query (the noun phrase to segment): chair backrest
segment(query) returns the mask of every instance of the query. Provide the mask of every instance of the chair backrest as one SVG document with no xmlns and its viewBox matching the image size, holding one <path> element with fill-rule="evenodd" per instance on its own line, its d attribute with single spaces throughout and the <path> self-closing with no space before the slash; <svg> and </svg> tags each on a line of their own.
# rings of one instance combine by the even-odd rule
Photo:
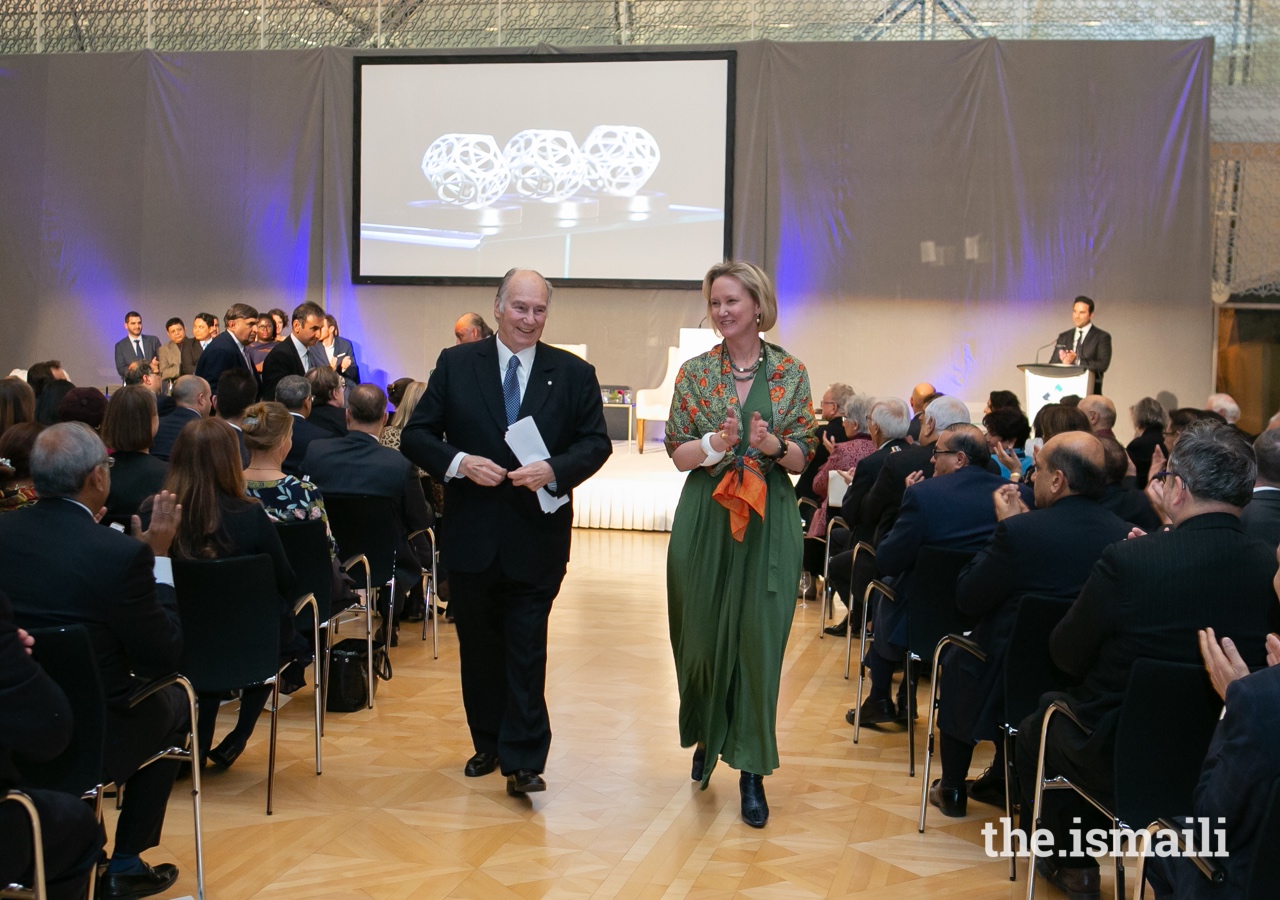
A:
<svg viewBox="0 0 1280 900">
<path fill-rule="evenodd" d="M 1070 608 L 1070 600 L 1030 595 L 1020 598 L 1003 665 L 1004 680 L 1004 723 L 1015 728 L 1037 708 L 1043 693 L 1066 688 L 1071 680 L 1053 664 L 1049 651 L 1049 642 L 1052 631 Z"/>
<path fill-rule="evenodd" d="M 314 595 L 322 622 L 330 619 L 338 610 L 333 609 L 333 588 L 334 569 L 330 555 L 325 523 L 321 520 L 309 520 L 276 525 L 276 531 L 280 538 L 285 553 L 295 573 L 295 596 L 302 596 L 309 593 Z M 310 632 L 311 612 L 308 606 L 298 616 L 298 629 L 304 633 Z"/>
<path fill-rule="evenodd" d="M 55 790 L 79 796 L 99 785 L 103 780 L 106 725 L 106 700 L 91 639 L 83 624 L 34 629 L 30 632 L 34 639 L 33 658 L 60 687 L 69 701 L 73 718 L 73 734 L 69 746 L 55 759 L 39 762 L 16 758 L 23 786 Z"/>
<path fill-rule="evenodd" d="M 1202 666 L 1140 657 L 1133 664 L 1119 716 L 1114 754 L 1115 780 L 1115 815 L 1128 825 L 1139 828 L 1158 818 L 1191 815 L 1193 808 L 1193 793 L 1223 706 Z"/>
<path fill-rule="evenodd" d="M 271 559 L 267 554 L 211 560 L 173 560 L 173 575 L 184 639 L 180 673 L 187 677 L 198 692 L 221 692 L 258 684 L 277 674 L 279 656 L 281 604 Z"/>
<path fill-rule="evenodd" d="M 325 493 L 325 502 L 331 530 L 342 555 L 346 558 L 363 553 L 369 561 L 372 583 L 375 587 L 387 584 L 393 577 L 400 529 L 390 498 L 378 496 L 334 493 Z"/>
<path fill-rule="evenodd" d="M 905 599 L 907 606 L 908 649 L 924 660 L 932 657 L 937 644 L 947 633 L 960 632 L 972 628 L 972 619 L 963 615 L 956 606 L 955 597 L 957 580 L 961 571 L 975 555 L 971 552 L 924 546 L 919 552 L 911 573 Z"/>
<path fill-rule="evenodd" d="M 1270 784 L 1267 808 L 1254 846 L 1257 850 L 1244 900 L 1271 900 L 1275 895 L 1276 887 L 1280 882 L 1280 853 L 1275 852 L 1280 846 L 1280 777 Z"/>
</svg>

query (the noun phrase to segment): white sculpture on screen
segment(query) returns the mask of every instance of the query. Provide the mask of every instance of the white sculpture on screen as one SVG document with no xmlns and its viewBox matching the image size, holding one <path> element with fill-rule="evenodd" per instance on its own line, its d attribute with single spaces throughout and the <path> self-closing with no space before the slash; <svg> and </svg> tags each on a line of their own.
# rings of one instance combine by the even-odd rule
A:
<svg viewBox="0 0 1280 900">
<path fill-rule="evenodd" d="M 523 197 L 551 202 L 562 201 L 573 195 L 583 185 L 587 172 L 587 162 L 571 133 L 557 130 L 526 129 L 513 136 L 502 150 L 516 190 Z"/>
<path fill-rule="evenodd" d="M 511 179 L 511 173 L 505 158 L 494 137 L 490 135 L 450 133 L 437 138 L 429 147 L 424 155 L 421 166 L 423 173 L 436 191 L 439 198 L 444 203 L 469 209 L 479 209 L 490 205 L 503 195 Z"/>
<path fill-rule="evenodd" d="M 652 176 L 660 161 L 660 149 L 656 141 L 648 131 L 636 126 L 601 125 L 594 128 L 581 146 L 590 166 L 586 181 L 591 189 L 616 196 L 633 197 Z"/>
</svg>

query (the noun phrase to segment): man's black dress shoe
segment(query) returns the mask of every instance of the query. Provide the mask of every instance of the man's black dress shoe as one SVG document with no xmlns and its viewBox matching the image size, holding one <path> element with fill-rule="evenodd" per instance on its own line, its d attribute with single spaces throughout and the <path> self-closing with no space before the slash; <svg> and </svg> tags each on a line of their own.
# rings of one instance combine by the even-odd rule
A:
<svg viewBox="0 0 1280 900">
<path fill-rule="evenodd" d="M 143 862 L 143 870 L 132 873 L 108 873 L 103 876 L 101 887 L 101 895 L 110 900 L 131 900 L 152 895 L 164 891 L 174 883 L 178 876 L 178 868 L 172 864 L 161 864 L 153 868 Z"/>
<path fill-rule="evenodd" d="M 691 776 L 691 780 L 697 782 L 701 782 L 705 771 L 706 749 L 704 745 L 698 745 L 695 749 L 692 757 Z"/>
<path fill-rule="evenodd" d="M 934 780 L 931 785 L 928 796 L 930 803 L 938 808 L 944 816 L 956 818 L 965 817 L 967 809 L 967 796 L 964 791 L 954 788 L 944 788 L 939 780 Z"/>
<path fill-rule="evenodd" d="M 546 790 L 546 784 L 542 776 L 528 769 L 520 769 L 508 775 L 506 789 L 508 794 L 514 796 Z"/>
<path fill-rule="evenodd" d="M 1067 868 L 1059 865 L 1057 858 L 1041 857 L 1036 860 L 1036 872 L 1042 876 L 1065 894 L 1068 900 L 1100 900 L 1100 871 L 1097 865 L 1083 868 Z"/>
<path fill-rule="evenodd" d="M 825 627 L 824 631 L 827 635 L 836 636 L 845 636 L 848 624 L 847 616 L 838 623 Z"/>
<path fill-rule="evenodd" d="M 896 721 L 896 713 L 893 701 L 888 699 L 877 701 L 869 698 L 861 704 L 861 726 L 869 726 Z M 852 726 L 855 721 L 856 710 L 850 709 L 846 714 L 846 721 Z"/>
<path fill-rule="evenodd" d="M 465 777 L 480 777 L 492 773 L 497 767 L 499 760 L 497 754 L 480 751 L 469 759 L 464 768 Z"/>
<path fill-rule="evenodd" d="M 763 828 L 769 818 L 769 810 L 763 788 L 763 776 L 742 771 L 740 778 L 741 814 L 744 822 L 753 828 Z"/>
<path fill-rule="evenodd" d="M 216 748 L 209 751 L 207 759 L 220 769 L 228 769 L 245 750 L 246 743 L 244 739 L 231 732 Z"/>
<path fill-rule="evenodd" d="M 967 790 L 969 797 L 978 802 L 1003 808 L 1005 803 L 1005 780 L 1002 772 L 989 767 L 979 778 L 968 783 Z"/>
</svg>

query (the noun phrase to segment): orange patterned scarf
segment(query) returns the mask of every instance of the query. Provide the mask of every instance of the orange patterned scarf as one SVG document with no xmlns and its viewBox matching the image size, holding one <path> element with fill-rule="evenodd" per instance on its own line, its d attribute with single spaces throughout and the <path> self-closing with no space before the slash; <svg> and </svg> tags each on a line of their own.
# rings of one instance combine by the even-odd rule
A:
<svg viewBox="0 0 1280 900">
<path fill-rule="evenodd" d="M 766 495 L 766 482 L 756 459 L 747 456 L 740 467 L 734 466 L 727 471 L 713 493 L 713 497 L 729 511 L 731 528 L 734 539 L 741 542 L 744 538 L 752 509 L 763 519 L 765 513 Z"/>
</svg>

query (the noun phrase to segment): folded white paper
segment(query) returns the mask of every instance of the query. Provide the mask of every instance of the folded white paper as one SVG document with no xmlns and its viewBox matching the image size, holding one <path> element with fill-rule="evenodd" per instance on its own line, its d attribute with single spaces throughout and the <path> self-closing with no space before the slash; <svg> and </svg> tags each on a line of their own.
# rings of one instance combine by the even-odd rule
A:
<svg viewBox="0 0 1280 900">
<path fill-rule="evenodd" d="M 505 441 L 523 466 L 550 458 L 550 454 L 533 418 L 526 416 L 509 426 L 505 437 Z M 544 487 L 536 492 L 543 513 L 553 513 L 570 500 L 568 496 L 554 497 Z"/>
</svg>

